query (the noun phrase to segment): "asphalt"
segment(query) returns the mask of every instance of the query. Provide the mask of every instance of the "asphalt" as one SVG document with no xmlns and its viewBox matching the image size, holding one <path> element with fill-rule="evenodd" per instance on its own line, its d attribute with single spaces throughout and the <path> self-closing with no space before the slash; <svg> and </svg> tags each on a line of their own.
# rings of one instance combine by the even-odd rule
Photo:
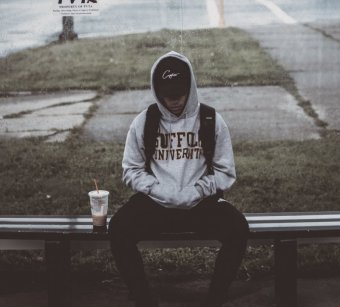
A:
<svg viewBox="0 0 340 307">
<path fill-rule="evenodd" d="M 117 140 L 123 142 L 130 123 L 134 116 L 153 101 L 149 91 L 140 91 L 118 92 L 100 98 L 95 91 L 73 91 L 40 95 L 25 93 L 0 98 L 0 138 L 21 138 L 31 136 L 45 136 L 47 141 L 64 141 L 68 136 L 72 128 L 83 126 L 81 137 L 90 140 Z M 340 130 L 340 107 L 339 103 L 340 91 L 340 47 L 338 26 L 320 23 L 311 25 L 274 25 L 270 27 L 259 27 L 246 29 L 290 74 L 294 78 L 298 90 L 304 99 L 310 102 L 318 117 L 327 124 L 326 130 Z M 277 86 L 251 87 L 206 88 L 199 90 L 203 100 L 221 112 L 228 124 L 234 141 L 243 140 L 303 140 L 319 138 L 323 129 L 316 125 L 315 119 L 306 114 L 294 97 L 283 88 Z M 299 306 L 318 307 L 334 307 L 339 305 L 339 278 L 315 279 L 299 279 Z M 273 279 L 254 282 L 239 282 L 235 284 L 232 301 L 224 306 L 240 306 L 265 307 L 274 305 Z M 74 306 L 132 306 L 125 302 L 126 296 L 125 290 L 106 290 L 98 289 L 94 292 L 82 287 L 75 289 Z M 0 295 L 0 306 L 46 306 L 46 291 L 32 291 Z M 165 298 L 160 306 L 196 306 L 197 301 L 182 303 Z M 176 284 L 168 287 L 174 289 L 186 289 L 185 285 Z M 188 289 L 201 289 L 199 285 L 188 284 Z M 195 298 L 196 294 L 188 295 Z M 95 106 L 96 112 L 91 112 Z"/>
</svg>

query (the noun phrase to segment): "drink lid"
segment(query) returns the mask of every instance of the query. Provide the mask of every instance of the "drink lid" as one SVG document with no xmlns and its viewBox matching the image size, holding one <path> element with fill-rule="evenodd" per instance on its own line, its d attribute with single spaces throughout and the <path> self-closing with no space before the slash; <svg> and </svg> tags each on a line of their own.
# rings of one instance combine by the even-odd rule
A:
<svg viewBox="0 0 340 307">
<path fill-rule="evenodd" d="M 95 189 L 95 191 L 91 191 L 88 193 L 89 197 L 96 198 L 101 198 L 109 195 L 109 191 L 103 190 L 99 190 L 99 194 Z"/>
</svg>

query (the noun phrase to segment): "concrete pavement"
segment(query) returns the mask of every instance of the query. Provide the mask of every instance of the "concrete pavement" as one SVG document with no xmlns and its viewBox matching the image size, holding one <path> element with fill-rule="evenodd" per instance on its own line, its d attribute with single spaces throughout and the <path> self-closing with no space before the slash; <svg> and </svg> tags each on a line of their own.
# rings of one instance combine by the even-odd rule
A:
<svg viewBox="0 0 340 307">
<path fill-rule="evenodd" d="M 49 141 L 64 141 L 69 134 L 70 130 L 76 127 L 83 127 L 82 137 L 91 140 L 124 142 L 128 128 L 133 118 L 153 100 L 150 91 L 138 91 L 116 92 L 99 100 L 95 91 L 73 91 L 40 95 L 22 95 L 5 98 L 0 98 L 0 138 L 43 136 Z M 318 118 L 327 124 L 327 129 L 340 131 L 340 50 L 339 29 L 333 24 L 324 22 L 306 26 L 299 24 L 292 25 L 275 24 L 270 27 L 264 26 L 244 27 L 261 45 L 291 76 L 295 80 L 298 91 L 305 101 L 309 101 Z M 316 125 L 314 120 L 301 109 L 293 96 L 281 87 L 275 86 L 266 86 L 262 87 L 236 87 L 199 89 L 202 101 L 215 107 L 223 116 L 228 124 L 234 141 L 245 140 L 261 141 L 268 140 L 298 140 L 318 138 L 322 129 Z M 88 120 L 90 107 L 96 107 L 97 111 Z"/>
<path fill-rule="evenodd" d="M 2 117 L 0 121 L 0 138 L 44 136 L 48 141 L 64 141 L 72 128 L 83 126 L 81 137 L 88 140 L 124 142 L 130 123 L 136 115 L 154 101 L 150 90 L 120 91 L 97 100 L 97 95 L 94 91 L 54 93 L 47 95 L 38 95 L 18 97 L 0 98 L 0 113 Z M 228 125 L 234 141 L 296 140 L 313 139 L 319 138 L 320 128 L 315 125 L 313 119 L 304 113 L 293 96 L 281 87 L 276 86 L 248 87 L 199 88 L 200 101 L 213 106 L 221 113 Z M 88 120 L 86 116 L 91 107 L 96 107 L 96 111 Z"/>
<path fill-rule="evenodd" d="M 69 91 L 67 92 L 62 92 L 43 94 L 32 94 L 27 93 L 21 94 L 17 93 L 9 97 L 0 97 L 0 138 L 44 137 L 49 141 L 64 141 L 67 137 L 72 129 L 83 124 L 85 119 L 84 115 L 88 112 L 98 94 L 93 91 Z"/>
<path fill-rule="evenodd" d="M 228 124 L 233 141 L 253 140 L 257 141 L 274 140 L 298 140 L 319 138 L 319 128 L 314 125 L 313 119 L 307 116 L 297 104 L 296 99 L 282 88 L 275 86 L 267 86 L 263 87 L 239 87 L 217 88 L 199 88 L 200 101 L 215 107 L 220 113 Z M 115 141 L 124 142 L 130 123 L 136 115 L 154 101 L 150 90 L 137 90 L 139 91 L 117 92 L 98 101 L 98 110 L 87 122 L 84 126 L 82 137 L 86 139 L 95 139 L 101 141 Z"/>
<path fill-rule="evenodd" d="M 257 40 L 260 44 L 290 75 L 294 79 L 297 88 L 299 92 L 306 101 L 309 101 L 321 120 L 327 124 L 327 128 L 331 130 L 340 130 L 340 52 L 339 27 L 340 23 L 335 23 L 319 22 L 308 26 L 300 24 L 289 25 L 285 24 L 275 24 L 270 27 L 259 26 L 250 28 L 249 27 L 243 28 L 252 36 Z"/>
</svg>

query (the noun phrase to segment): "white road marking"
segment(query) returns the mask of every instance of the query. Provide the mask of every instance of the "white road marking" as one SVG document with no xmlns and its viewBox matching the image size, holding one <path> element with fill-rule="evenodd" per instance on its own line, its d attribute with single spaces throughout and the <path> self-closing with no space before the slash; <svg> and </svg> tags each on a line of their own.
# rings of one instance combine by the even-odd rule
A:
<svg viewBox="0 0 340 307">
<path fill-rule="evenodd" d="M 216 27 L 217 25 L 218 16 L 218 12 L 216 4 L 214 0 L 206 0 L 206 3 L 209 20 L 210 24 L 212 27 Z"/>
<path fill-rule="evenodd" d="M 214 27 L 224 27 L 225 25 L 224 17 L 223 4 L 221 0 L 206 0 L 206 4 L 209 20 L 211 26 Z"/>
<path fill-rule="evenodd" d="M 287 24 L 295 24 L 298 22 L 286 13 L 278 6 L 272 2 L 268 0 L 254 0 L 257 2 L 263 5 L 268 8 L 271 12 L 283 22 Z"/>
</svg>

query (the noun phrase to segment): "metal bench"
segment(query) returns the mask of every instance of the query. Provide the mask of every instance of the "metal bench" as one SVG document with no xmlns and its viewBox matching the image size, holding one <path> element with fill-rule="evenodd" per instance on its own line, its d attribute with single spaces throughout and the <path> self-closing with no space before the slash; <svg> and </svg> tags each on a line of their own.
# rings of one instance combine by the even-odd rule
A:
<svg viewBox="0 0 340 307">
<path fill-rule="evenodd" d="M 44 249 L 46 258 L 48 282 L 48 306 L 70 306 L 70 284 L 68 276 L 70 272 L 70 250 L 88 248 L 109 248 L 108 236 L 105 228 L 93 229 L 92 220 L 90 216 L 0 216 L 0 250 L 21 250 Z M 278 213 L 251 213 L 245 214 L 250 227 L 249 243 L 258 242 L 266 244 L 274 244 L 275 274 L 275 293 L 278 307 L 297 306 L 297 244 L 338 242 L 340 235 L 340 211 L 338 212 L 310 212 Z M 139 248 L 158 248 L 167 247 L 174 248 L 184 246 L 190 247 L 199 246 L 219 246 L 218 242 L 208 238 L 204 238 L 194 233 L 164 233 L 158 236 L 139 243 Z"/>
</svg>

